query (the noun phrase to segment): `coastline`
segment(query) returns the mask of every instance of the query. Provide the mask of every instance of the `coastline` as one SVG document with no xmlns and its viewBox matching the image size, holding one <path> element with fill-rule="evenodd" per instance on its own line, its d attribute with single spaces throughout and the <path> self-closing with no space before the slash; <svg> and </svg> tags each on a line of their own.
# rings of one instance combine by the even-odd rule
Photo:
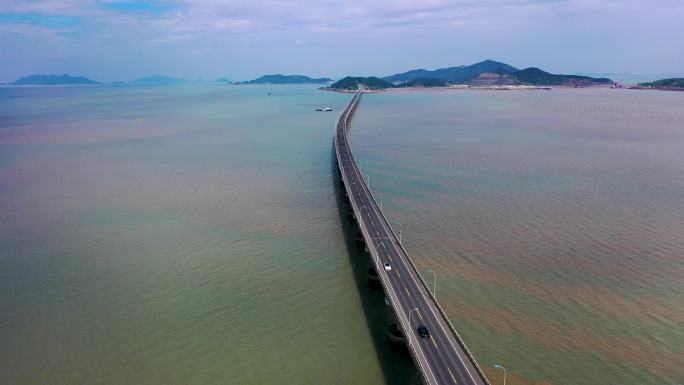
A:
<svg viewBox="0 0 684 385">
<path fill-rule="evenodd" d="M 562 89 L 572 89 L 576 88 L 580 89 L 591 88 L 610 88 L 610 86 L 605 85 L 597 85 L 586 87 L 558 86 L 532 86 L 520 85 L 498 86 L 480 86 L 458 85 L 451 85 L 453 86 L 437 87 L 404 87 L 377 89 L 367 89 L 362 91 L 365 93 L 402 92 L 439 91 L 445 92 L 454 91 L 528 91 Z M 358 90 L 342 89 L 336 89 L 325 87 L 321 87 L 319 90 L 331 92 L 346 93 L 356 93 Z"/>
<path fill-rule="evenodd" d="M 613 89 L 632 90 L 669 91 L 684 91 L 684 88 L 670 87 L 645 87 L 637 86 L 615 87 L 608 85 L 595 85 L 583 87 L 563 86 L 525 86 L 521 85 L 517 86 L 513 85 L 507 86 L 483 86 L 453 85 L 444 87 L 402 87 L 378 89 L 366 89 L 362 91 L 365 93 L 404 92 L 441 91 L 439 92 L 462 91 L 528 91 L 562 89 L 570 89 L 607 88 Z M 342 89 L 335 89 L 322 86 L 319 90 L 331 92 L 344 93 L 356 93 L 358 90 Z"/>
</svg>

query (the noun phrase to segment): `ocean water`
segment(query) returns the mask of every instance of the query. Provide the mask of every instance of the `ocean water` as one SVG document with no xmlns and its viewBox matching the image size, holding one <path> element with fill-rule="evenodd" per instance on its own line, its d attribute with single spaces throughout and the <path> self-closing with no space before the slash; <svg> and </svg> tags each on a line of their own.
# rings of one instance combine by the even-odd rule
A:
<svg viewBox="0 0 684 385">
<path fill-rule="evenodd" d="M 332 106 L 337 112 L 347 104 L 347 95 L 318 91 L 314 86 L 168 87 L 99 87 L 0 88 L 0 384 L 29 384 L 351 384 L 416 383 L 416 374 L 406 353 L 393 351 L 384 339 L 383 296 L 378 292 L 369 292 L 358 272 L 366 269 L 363 256 L 347 246 L 331 166 L 332 133 L 337 113 L 314 112 L 315 107 Z"/>
<path fill-rule="evenodd" d="M 558 89 L 550 91 L 499 91 L 409 92 L 366 95 L 353 123 L 352 145 L 377 197 L 382 196 L 385 214 L 403 225 L 403 242 L 419 267 L 437 272 L 437 296 L 493 383 L 500 384 L 503 376 L 491 366 L 498 361 L 508 370 L 508 384 L 606 385 L 684 384 L 684 93 L 599 89 Z M 431 283 L 434 277 L 426 271 L 424 278 Z"/>
<path fill-rule="evenodd" d="M 334 121 L 351 96 L 318 91 L 314 86 L 164 87 L 98 87 L 0 88 L 0 384 L 416 384 L 418 380 L 407 353 L 390 346 L 384 336 L 387 316 L 381 292 L 370 290 L 365 283 L 366 258 L 350 239 L 348 219 L 339 209 L 331 146 Z M 374 191 L 382 197 L 386 215 L 402 223 L 404 243 L 420 267 L 437 271 L 437 295 L 495 385 L 503 380 L 491 365 L 500 361 L 509 371 L 507 384 L 620 385 L 684 384 L 684 93 L 561 89 L 547 92 L 409 92 L 366 95 L 353 122 L 352 145 Z M 314 112 L 320 106 L 333 106 L 334 113 Z"/>
</svg>

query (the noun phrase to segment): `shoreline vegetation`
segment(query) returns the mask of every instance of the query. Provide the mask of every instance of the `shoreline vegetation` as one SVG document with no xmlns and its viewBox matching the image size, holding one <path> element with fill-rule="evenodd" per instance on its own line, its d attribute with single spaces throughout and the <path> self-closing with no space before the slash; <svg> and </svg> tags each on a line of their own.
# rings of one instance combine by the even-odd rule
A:
<svg viewBox="0 0 684 385">
<path fill-rule="evenodd" d="M 552 90 L 555 88 L 573 88 L 575 87 L 562 86 L 558 87 L 542 86 L 527 86 L 523 85 L 515 86 L 480 86 L 458 85 L 448 85 L 450 86 L 422 87 L 418 86 L 414 87 L 398 87 L 375 89 L 362 88 L 360 89 L 338 89 L 326 87 L 318 88 L 323 91 L 342 93 L 355 93 L 360 90 L 366 93 L 402 92 L 415 91 L 445 91 L 468 90 L 498 90 L 502 91 L 511 90 Z M 608 87 L 602 86 L 604 88 Z"/>
<path fill-rule="evenodd" d="M 639 83 L 638 85 L 630 87 L 632 89 L 650 89 L 672 91 L 684 91 L 684 78 L 669 78 L 667 79 L 663 79 L 650 82 Z"/>
</svg>

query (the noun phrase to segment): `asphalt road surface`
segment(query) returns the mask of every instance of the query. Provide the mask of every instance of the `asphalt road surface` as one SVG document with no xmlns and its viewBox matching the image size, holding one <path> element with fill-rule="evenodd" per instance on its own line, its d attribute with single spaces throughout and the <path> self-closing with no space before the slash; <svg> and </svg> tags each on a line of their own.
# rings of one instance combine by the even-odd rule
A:
<svg viewBox="0 0 684 385">
<path fill-rule="evenodd" d="M 439 311 L 429 294 L 428 289 L 419 279 L 406 254 L 375 201 L 356 164 L 347 140 L 348 126 L 354 111 L 361 98 L 362 93 L 357 93 L 339 118 L 335 134 L 335 146 L 339 167 L 348 197 L 352 206 L 386 295 L 394 309 L 400 326 L 408 342 L 414 360 L 426 383 L 439 384 L 488 385 L 469 358 L 465 350 L 460 345 L 456 336 L 449 328 L 447 321 Z M 422 324 L 430 331 L 430 338 L 421 338 L 415 330 Z M 383 266 L 386 262 L 390 264 L 392 270 L 386 270 Z"/>
</svg>

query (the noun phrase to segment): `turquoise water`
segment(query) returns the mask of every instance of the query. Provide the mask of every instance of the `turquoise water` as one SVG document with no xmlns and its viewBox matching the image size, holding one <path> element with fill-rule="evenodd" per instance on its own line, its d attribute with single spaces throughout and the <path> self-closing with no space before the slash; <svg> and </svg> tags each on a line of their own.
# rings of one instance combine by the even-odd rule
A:
<svg viewBox="0 0 684 385">
<path fill-rule="evenodd" d="M 415 384 L 418 380 L 407 353 L 389 345 L 384 335 L 387 321 L 382 294 L 365 284 L 366 257 L 355 247 L 346 216 L 339 213 L 331 150 L 334 121 L 351 96 L 319 91 L 313 86 L 159 87 L 0 88 L 0 383 L 6 384 Z M 503 378 L 491 368 L 498 360 L 509 369 L 508 384 L 621 385 L 684 383 L 684 260 L 684 93 L 585 89 L 542 92 L 408 92 L 365 95 L 352 127 L 352 143 L 373 190 L 382 196 L 386 215 L 403 223 L 405 245 L 421 268 L 438 271 L 437 295 L 495 385 Z M 313 111 L 323 105 L 335 108 L 333 114 Z"/>
<path fill-rule="evenodd" d="M 503 379 L 491 366 L 500 361 L 509 371 L 508 383 L 519 384 L 607 385 L 684 384 L 684 150 L 684 93 L 650 92 L 600 89 L 550 91 L 518 92 L 455 91 L 451 92 L 409 92 L 366 95 L 354 121 L 352 144 L 362 168 L 370 177 L 372 189 L 382 196 L 386 215 L 402 223 L 404 243 L 419 267 L 438 272 L 438 298 L 494 383 Z M 425 278 L 431 283 L 432 275 L 426 272 Z"/>
</svg>

